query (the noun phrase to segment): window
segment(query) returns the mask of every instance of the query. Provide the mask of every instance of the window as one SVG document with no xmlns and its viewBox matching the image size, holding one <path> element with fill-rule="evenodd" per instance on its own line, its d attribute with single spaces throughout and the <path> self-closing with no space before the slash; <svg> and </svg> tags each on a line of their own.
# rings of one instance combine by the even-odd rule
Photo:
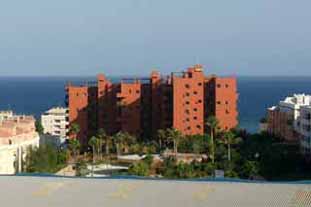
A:
<svg viewBox="0 0 311 207">
<path fill-rule="evenodd" d="M 228 88 L 230 86 L 227 84 L 225 84 L 225 87 Z"/>
<path fill-rule="evenodd" d="M 136 90 L 136 93 L 139 94 L 141 92 L 138 90 Z"/>
<path fill-rule="evenodd" d="M 189 122 L 191 120 L 188 118 L 186 118 L 186 122 Z"/>
<path fill-rule="evenodd" d="M 189 127 L 187 127 L 188 130 L 192 130 L 191 129 L 190 125 Z"/>
<path fill-rule="evenodd" d="M 202 103 L 202 102 L 201 98 L 199 101 L 198 99 L 198 103 Z"/>
<path fill-rule="evenodd" d="M 199 81 L 198 86 L 202 86 L 202 83 L 200 82 Z"/>
<path fill-rule="evenodd" d="M 199 129 L 201 129 L 201 126 L 199 125 L 195 126 Z"/>
<path fill-rule="evenodd" d="M 130 95 L 132 91 L 130 88 L 129 91 Z"/>
<path fill-rule="evenodd" d="M 190 87 L 190 85 L 189 84 L 185 84 L 185 88 L 189 89 Z"/>
<path fill-rule="evenodd" d="M 196 91 L 194 91 L 194 95 L 197 95 L 199 93 Z"/>
<path fill-rule="evenodd" d="M 230 103 L 227 101 L 225 101 L 225 104 L 228 105 Z"/>
<path fill-rule="evenodd" d="M 197 120 L 197 117 L 195 116 L 192 118 L 195 120 Z"/>
<path fill-rule="evenodd" d="M 226 110 L 226 114 L 229 114 L 229 110 Z"/>
<path fill-rule="evenodd" d="M 187 91 L 186 96 L 190 96 L 190 92 L 189 94 Z"/>
<path fill-rule="evenodd" d="M 190 112 L 187 108 L 185 111 L 186 114 L 189 114 Z"/>
<path fill-rule="evenodd" d="M 197 111 L 197 108 L 192 109 L 195 111 Z"/>
<path fill-rule="evenodd" d="M 217 101 L 217 104 L 220 105 L 221 103 L 221 101 Z"/>
<path fill-rule="evenodd" d="M 221 88 L 221 84 L 217 84 L 217 87 L 220 88 Z"/>
<path fill-rule="evenodd" d="M 186 105 L 189 105 L 191 103 L 188 101 L 186 101 Z"/>
</svg>

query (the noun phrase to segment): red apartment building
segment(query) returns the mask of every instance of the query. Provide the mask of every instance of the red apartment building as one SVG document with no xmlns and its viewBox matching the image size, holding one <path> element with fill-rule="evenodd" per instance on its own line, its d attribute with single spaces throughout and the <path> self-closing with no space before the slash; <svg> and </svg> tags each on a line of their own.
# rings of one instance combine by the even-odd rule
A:
<svg viewBox="0 0 311 207">
<path fill-rule="evenodd" d="M 108 134 L 113 134 L 119 131 L 124 131 L 142 138 L 149 138 L 155 135 L 158 129 L 163 129 L 173 127 L 177 129 L 186 135 L 203 134 L 206 129 L 205 122 L 208 116 L 214 115 L 219 120 L 220 126 L 223 130 L 228 130 L 238 126 L 238 119 L 237 102 L 238 98 L 236 78 L 232 77 L 223 78 L 215 76 L 204 76 L 202 65 L 196 65 L 180 73 L 172 73 L 170 76 L 164 77 L 154 70 L 149 78 L 141 79 L 124 79 L 119 83 L 113 83 L 106 79 L 104 75 L 98 75 L 97 79 L 97 83 L 90 83 L 79 86 L 71 84 L 67 84 L 67 103 L 69 110 L 69 123 L 77 123 L 80 127 L 80 132 L 78 136 L 83 145 L 87 143 L 87 138 L 96 132 L 99 128 L 103 128 Z"/>
</svg>

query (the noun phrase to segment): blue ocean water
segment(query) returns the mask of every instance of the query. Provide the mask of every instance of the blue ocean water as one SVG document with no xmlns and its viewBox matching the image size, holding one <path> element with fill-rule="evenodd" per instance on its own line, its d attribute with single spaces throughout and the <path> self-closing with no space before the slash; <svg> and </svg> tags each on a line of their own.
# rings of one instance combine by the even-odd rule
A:
<svg viewBox="0 0 311 207">
<path fill-rule="evenodd" d="M 11 109 L 20 114 L 32 114 L 38 117 L 46 110 L 54 106 L 63 106 L 65 98 L 65 86 L 68 81 L 83 83 L 83 81 L 92 80 L 92 78 L 70 77 L 0 77 L 0 110 Z M 278 103 L 278 101 L 294 93 L 306 93 L 311 94 L 311 77 L 239 77 L 238 80 L 239 104 L 238 103 L 239 112 L 240 127 L 246 129 L 251 132 L 256 132 L 258 128 L 258 122 L 266 113 L 266 108 Z M 114 81 L 120 79 L 116 77 L 111 79 Z"/>
</svg>

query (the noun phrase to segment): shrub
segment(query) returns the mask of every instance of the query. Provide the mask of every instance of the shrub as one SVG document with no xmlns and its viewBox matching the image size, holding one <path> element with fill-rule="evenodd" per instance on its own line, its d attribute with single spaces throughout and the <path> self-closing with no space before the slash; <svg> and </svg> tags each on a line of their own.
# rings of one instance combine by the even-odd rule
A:
<svg viewBox="0 0 311 207">
<path fill-rule="evenodd" d="M 148 176 L 150 171 L 150 168 L 146 162 L 137 162 L 130 166 L 129 171 L 128 169 L 129 174 L 140 176 Z"/>
</svg>

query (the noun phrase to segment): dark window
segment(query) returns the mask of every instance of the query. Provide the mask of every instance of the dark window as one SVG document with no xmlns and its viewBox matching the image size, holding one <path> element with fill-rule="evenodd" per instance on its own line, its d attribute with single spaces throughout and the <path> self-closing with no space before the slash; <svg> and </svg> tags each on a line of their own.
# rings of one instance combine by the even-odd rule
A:
<svg viewBox="0 0 311 207">
<path fill-rule="evenodd" d="M 230 86 L 227 84 L 224 86 L 227 88 Z"/>
<path fill-rule="evenodd" d="M 199 93 L 196 91 L 194 91 L 194 94 L 197 95 Z"/>
<path fill-rule="evenodd" d="M 227 101 L 224 102 L 228 105 L 229 102 Z"/>
<path fill-rule="evenodd" d="M 185 88 L 189 89 L 190 87 L 190 85 L 189 84 L 185 84 Z"/>
<path fill-rule="evenodd" d="M 197 120 L 197 117 L 195 116 L 192 118 L 195 120 Z"/>
<path fill-rule="evenodd" d="M 226 114 L 229 114 L 229 110 L 226 110 Z"/>
<path fill-rule="evenodd" d="M 198 100 L 198 103 L 202 103 L 202 100 Z"/>
<path fill-rule="evenodd" d="M 141 92 L 138 90 L 136 90 L 136 93 L 139 94 Z"/>
<path fill-rule="evenodd" d="M 217 87 L 220 88 L 221 88 L 221 84 L 217 84 Z"/>
<path fill-rule="evenodd" d="M 198 127 L 196 128 L 201 129 L 201 126 L 199 125 L 196 126 Z"/>
<path fill-rule="evenodd" d="M 189 127 L 187 127 L 188 130 L 192 130 L 191 129 L 190 125 Z"/>
<path fill-rule="evenodd" d="M 197 108 L 192 109 L 195 111 L 197 111 Z"/>
<path fill-rule="evenodd" d="M 220 105 L 221 103 L 221 101 L 217 101 L 217 104 Z"/>
<path fill-rule="evenodd" d="M 202 83 L 200 82 L 199 81 L 198 86 L 202 86 Z"/>
<path fill-rule="evenodd" d="M 188 101 L 186 101 L 186 104 L 189 105 L 191 103 Z"/>
<path fill-rule="evenodd" d="M 190 93 L 186 93 L 186 96 L 190 96 Z"/>
</svg>

